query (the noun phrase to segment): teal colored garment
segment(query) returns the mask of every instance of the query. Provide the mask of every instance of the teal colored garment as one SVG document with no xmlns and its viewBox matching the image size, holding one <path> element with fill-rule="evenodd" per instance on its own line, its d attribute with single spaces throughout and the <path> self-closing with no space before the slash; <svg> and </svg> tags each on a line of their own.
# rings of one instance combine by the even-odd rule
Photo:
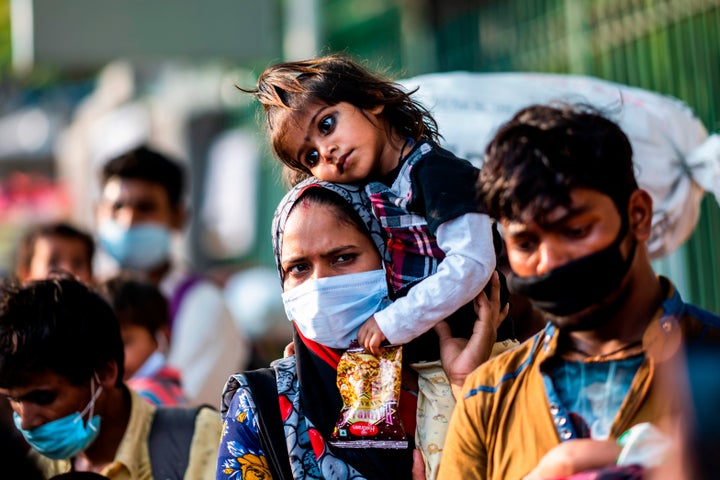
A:
<svg viewBox="0 0 720 480">
<path fill-rule="evenodd" d="M 568 412 L 579 436 L 602 440 L 608 438 L 612 424 L 629 390 L 634 377 L 640 365 L 644 359 L 644 355 L 640 354 L 635 356 L 619 360 L 599 362 L 568 361 L 562 360 L 549 372 L 553 385 L 561 403 Z"/>
</svg>

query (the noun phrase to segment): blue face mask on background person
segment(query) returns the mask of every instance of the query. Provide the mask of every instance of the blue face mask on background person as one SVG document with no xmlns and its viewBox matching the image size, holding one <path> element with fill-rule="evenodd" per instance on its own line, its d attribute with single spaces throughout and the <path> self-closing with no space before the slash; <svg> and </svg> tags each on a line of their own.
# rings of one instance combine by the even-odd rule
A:
<svg viewBox="0 0 720 480">
<path fill-rule="evenodd" d="M 110 256 L 124 268 L 139 269 L 144 270 L 159 266 L 170 259 L 171 234 L 169 229 L 161 224 L 151 223 L 143 223 L 126 228 L 111 220 L 101 222 L 99 229 L 99 240 L 102 247 Z"/>
<path fill-rule="evenodd" d="M 335 348 L 348 348 L 350 341 L 356 338 L 361 325 L 375 313 L 390 304 L 385 269 L 341 275 L 309 280 L 281 295 L 289 319 L 295 322 L 301 333 L 307 338 L 328 347 Z"/>
<path fill-rule="evenodd" d="M 99 433 L 101 420 L 98 415 L 93 416 L 95 402 L 102 390 L 102 385 L 95 390 L 95 381 L 91 378 L 91 388 L 92 396 L 89 403 L 82 412 L 76 412 L 72 414 L 44 424 L 30 430 L 21 429 L 21 418 L 15 411 L 13 415 L 15 425 L 32 448 L 44 456 L 55 460 L 68 459 L 85 450 L 97 437 Z M 88 412 L 88 422 L 82 419 Z"/>
</svg>

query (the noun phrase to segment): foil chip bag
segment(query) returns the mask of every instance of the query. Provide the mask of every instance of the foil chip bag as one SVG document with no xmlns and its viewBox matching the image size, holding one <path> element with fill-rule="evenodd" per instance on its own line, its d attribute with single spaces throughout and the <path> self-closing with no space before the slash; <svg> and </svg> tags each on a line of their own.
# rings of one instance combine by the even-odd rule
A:
<svg viewBox="0 0 720 480">
<path fill-rule="evenodd" d="M 340 359 L 337 370 L 337 384 L 343 403 L 339 418 L 329 440 L 330 445 L 341 448 L 365 448 L 404 449 L 408 447 L 408 443 L 404 428 L 398 414 L 398 408 L 401 386 L 402 346 L 384 346 L 384 352 L 379 356 L 371 355 L 354 340 Z"/>
</svg>

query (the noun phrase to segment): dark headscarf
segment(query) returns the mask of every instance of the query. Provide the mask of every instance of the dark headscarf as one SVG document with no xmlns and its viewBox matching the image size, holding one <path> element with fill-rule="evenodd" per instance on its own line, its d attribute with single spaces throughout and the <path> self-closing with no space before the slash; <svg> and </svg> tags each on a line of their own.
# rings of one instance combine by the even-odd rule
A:
<svg viewBox="0 0 720 480">
<path fill-rule="evenodd" d="M 277 269 L 282 283 L 283 277 L 281 266 L 281 256 L 284 230 L 289 214 L 296 203 L 308 189 L 319 188 L 331 191 L 337 194 L 355 210 L 364 224 L 370 237 L 384 262 L 388 259 L 383 229 L 372 212 L 370 205 L 370 201 L 363 188 L 353 185 L 336 184 L 311 177 L 301 182 L 289 191 L 280 202 L 275 212 L 272 224 L 273 247 Z"/>
</svg>

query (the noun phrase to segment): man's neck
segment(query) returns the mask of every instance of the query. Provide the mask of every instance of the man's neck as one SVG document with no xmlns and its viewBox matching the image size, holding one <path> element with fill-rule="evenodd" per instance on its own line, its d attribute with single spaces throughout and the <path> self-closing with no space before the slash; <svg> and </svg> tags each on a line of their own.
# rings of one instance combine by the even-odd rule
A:
<svg viewBox="0 0 720 480">
<path fill-rule="evenodd" d="M 629 283 L 616 304 L 610 305 L 607 311 L 608 316 L 606 321 L 593 330 L 570 332 L 567 336 L 567 341 L 563 350 L 577 354 L 581 352 L 584 356 L 599 357 L 611 355 L 615 352 L 621 353 L 625 349 L 641 342 L 647 326 L 654 317 L 665 296 L 661 283 L 652 270 L 648 269 L 628 279 Z"/>
<path fill-rule="evenodd" d="M 116 387 L 108 392 L 103 402 L 104 406 L 102 415 L 99 435 L 85 451 L 73 458 L 73 469 L 77 471 L 88 471 L 99 473 L 115 459 L 118 448 L 125 433 L 130 418 L 131 406 L 131 399 L 130 394 L 126 387 Z"/>
<path fill-rule="evenodd" d="M 162 264 L 162 265 L 151 270 L 128 270 L 132 273 L 140 276 L 157 287 L 160 284 L 171 268 L 171 264 L 167 262 Z"/>
</svg>

